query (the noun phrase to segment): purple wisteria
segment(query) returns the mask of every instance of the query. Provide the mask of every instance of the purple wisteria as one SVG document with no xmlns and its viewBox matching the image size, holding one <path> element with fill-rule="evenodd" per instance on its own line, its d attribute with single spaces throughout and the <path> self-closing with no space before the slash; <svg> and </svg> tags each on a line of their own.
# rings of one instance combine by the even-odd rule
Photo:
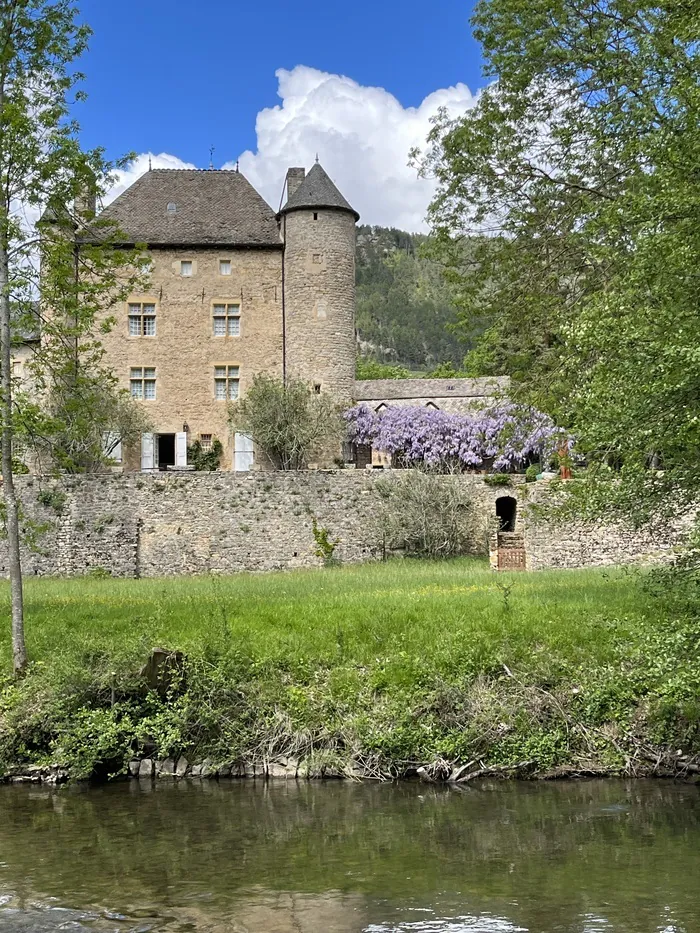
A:
<svg viewBox="0 0 700 933">
<path fill-rule="evenodd" d="M 491 408 L 469 414 L 452 414 L 438 410 L 420 407 L 389 407 L 377 413 L 363 403 L 345 412 L 350 441 L 389 453 L 406 465 L 418 464 L 473 469 L 483 468 L 485 462 L 496 471 L 512 471 L 522 468 L 531 462 L 546 461 L 562 443 L 569 443 L 548 416 L 538 411 L 509 403 L 502 403 Z"/>
</svg>

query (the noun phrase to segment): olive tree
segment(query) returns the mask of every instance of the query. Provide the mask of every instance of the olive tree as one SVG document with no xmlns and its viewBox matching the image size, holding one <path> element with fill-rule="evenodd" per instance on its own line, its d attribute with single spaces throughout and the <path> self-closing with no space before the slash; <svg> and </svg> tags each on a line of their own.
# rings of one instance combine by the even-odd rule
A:
<svg viewBox="0 0 700 933">
<path fill-rule="evenodd" d="M 245 396 L 231 405 L 229 419 L 234 430 L 249 435 L 277 468 L 286 471 L 304 469 L 311 456 L 333 446 L 340 447 L 345 431 L 339 404 L 329 395 L 316 393 L 313 388 L 301 380 L 291 379 L 286 381 L 260 373 L 255 377 Z"/>
</svg>

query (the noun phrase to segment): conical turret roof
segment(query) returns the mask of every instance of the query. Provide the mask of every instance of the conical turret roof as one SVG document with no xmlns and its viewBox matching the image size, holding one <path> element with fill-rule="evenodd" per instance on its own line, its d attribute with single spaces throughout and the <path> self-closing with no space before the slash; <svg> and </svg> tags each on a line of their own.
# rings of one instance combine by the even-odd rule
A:
<svg viewBox="0 0 700 933">
<path fill-rule="evenodd" d="M 282 214 L 297 210 L 331 209 L 342 210 L 352 213 L 358 222 L 360 216 L 344 197 L 320 164 L 316 163 L 280 212 Z"/>
</svg>

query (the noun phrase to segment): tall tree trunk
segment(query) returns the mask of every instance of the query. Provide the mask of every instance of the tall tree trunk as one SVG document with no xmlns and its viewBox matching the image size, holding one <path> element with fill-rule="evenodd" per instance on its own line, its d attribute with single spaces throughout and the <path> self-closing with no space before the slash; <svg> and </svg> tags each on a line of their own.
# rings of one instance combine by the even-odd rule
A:
<svg viewBox="0 0 700 933">
<path fill-rule="evenodd" d="M 1 445 L 1 468 L 6 519 L 11 590 L 11 610 L 13 665 L 15 676 L 21 675 L 27 666 L 27 658 L 24 631 L 23 590 L 20 551 L 19 509 L 12 468 L 12 448 L 13 432 L 11 343 L 9 279 L 9 268 L 7 244 L 3 236 L 0 245 L 0 390 L 2 398 L 0 409 L 2 420 Z"/>
</svg>

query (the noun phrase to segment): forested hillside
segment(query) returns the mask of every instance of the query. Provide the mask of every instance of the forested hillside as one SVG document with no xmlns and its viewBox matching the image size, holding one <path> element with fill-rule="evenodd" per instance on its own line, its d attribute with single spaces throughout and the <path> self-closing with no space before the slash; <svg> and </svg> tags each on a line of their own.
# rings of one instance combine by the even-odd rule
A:
<svg viewBox="0 0 700 933">
<path fill-rule="evenodd" d="M 432 369 L 441 363 L 450 362 L 458 367 L 468 349 L 449 328 L 456 322 L 456 313 L 452 301 L 449 287 L 443 282 L 440 269 L 434 262 L 420 257 L 420 248 L 427 237 L 390 228 L 362 226 L 358 229 L 357 250 L 357 324 L 361 355 L 383 362 L 400 364 L 413 371 Z"/>
</svg>

